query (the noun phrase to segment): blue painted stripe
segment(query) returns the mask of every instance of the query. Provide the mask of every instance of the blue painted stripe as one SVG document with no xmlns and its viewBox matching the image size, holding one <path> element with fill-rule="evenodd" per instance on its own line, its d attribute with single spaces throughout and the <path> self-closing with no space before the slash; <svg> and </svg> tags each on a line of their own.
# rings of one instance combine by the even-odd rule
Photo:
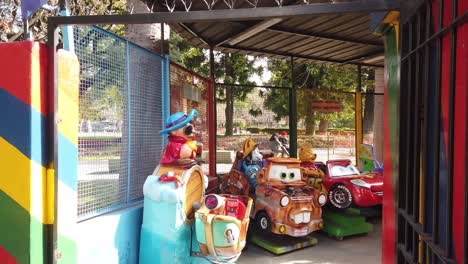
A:
<svg viewBox="0 0 468 264">
<path fill-rule="evenodd" d="M 46 118 L 39 112 L 13 95 L 8 92 L 4 89 L 0 87 L 0 119 L 2 123 L 0 126 L 0 136 L 2 137 L 27 157 L 32 160 L 45 167 L 47 163 L 45 149 L 45 130 Z"/>
<path fill-rule="evenodd" d="M 77 146 L 73 143 L 61 133 L 59 131 L 58 136 L 58 151 L 59 155 L 58 160 L 58 179 L 69 187 L 76 192 L 77 189 L 77 177 L 78 155 L 78 150 Z"/>
</svg>

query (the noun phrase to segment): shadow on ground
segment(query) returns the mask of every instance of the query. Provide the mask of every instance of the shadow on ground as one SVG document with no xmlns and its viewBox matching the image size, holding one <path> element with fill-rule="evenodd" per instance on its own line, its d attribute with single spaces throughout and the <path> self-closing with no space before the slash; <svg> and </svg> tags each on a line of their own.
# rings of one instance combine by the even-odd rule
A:
<svg viewBox="0 0 468 264">
<path fill-rule="evenodd" d="M 326 233 L 319 232 L 314 235 L 319 240 L 316 246 L 295 251 L 284 255 L 276 256 L 254 245 L 249 244 L 247 250 L 244 251 L 237 262 L 237 264 L 329 264 L 374 264 L 381 263 L 381 234 L 382 230 L 381 219 L 375 218 L 368 221 L 374 225 L 374 231 L 366 235 L 360 235 L 345 238 L 342 242 L 328 237 Z"/>
</svg>

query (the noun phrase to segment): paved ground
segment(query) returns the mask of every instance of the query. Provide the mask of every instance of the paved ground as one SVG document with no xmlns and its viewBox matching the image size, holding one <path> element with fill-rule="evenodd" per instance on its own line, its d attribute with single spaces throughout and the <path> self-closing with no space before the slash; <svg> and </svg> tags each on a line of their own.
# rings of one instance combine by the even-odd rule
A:
<svg viewBox="0 0 468 264">
<path fill-rule="evenodd" d="M 307 248 L 279 256 L 276 256 L 256 246 L 249 244 L 248 249 L 243 252 L 237 263 L 240 264 L 316 264 L 320 263 L 325 264 L 376 264 L 381 263 L 381 232 L 382 228 L 380 219 L 371 219 L 370 222 L 374 224 L 374 230 L 371 234 L 349 237 L 345 238 L 342 242 L 329 238 L 323 233 L 317 233 L 318 244 L 313 247 Z"/>
</svg>

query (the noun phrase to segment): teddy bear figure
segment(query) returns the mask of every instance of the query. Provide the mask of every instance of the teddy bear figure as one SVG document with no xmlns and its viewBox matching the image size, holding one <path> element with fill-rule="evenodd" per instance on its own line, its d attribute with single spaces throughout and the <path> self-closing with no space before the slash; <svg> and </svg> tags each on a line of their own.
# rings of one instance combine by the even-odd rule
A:
<svg viewBox="0 0 468 264">
<path fill-rule="evenodd" d="M 304 174 L 310 177 L 319 178 L 323 178 L 324 174 L 314 163 L 317 157 L 317 156 L 313 151 L 311 147 L 301 147 L 299 153 L 299 158 L 301 161 L 301 166 L 304 170 Z"/>
<path fill-rule="evenodd" d="M 166 126 L 160 133 L 163 134 L 168 134 L 168 142 L 165 148 L 160 161 L 160 165 L 178 165 L 178 163 L 187 163 L 187 160 L 192 160 L 194 164 L 197 153 L 197 143 L 194 139 L 196 133 L 193 122 L 198 116 L 198 112 L 194 109 L 192 109 L 188 116 L 182 112 L 178 112 L 173 114 L 167 119 Z"/>
<path fill-rule="evenodd" d="M 254 193 L 256 188 L 258 185 L 256 180 L 257 174 L 259 170 L 262 166 L 263 157 L 258 148 L 259 144 L 255 143 L 253 139 L 249 137 L 244 141 L 242 145 L 243 149 L 243 157 L 242 170 L 244 174 L 249 181 L 250 185 L 250 193 Z"/>
</svg>

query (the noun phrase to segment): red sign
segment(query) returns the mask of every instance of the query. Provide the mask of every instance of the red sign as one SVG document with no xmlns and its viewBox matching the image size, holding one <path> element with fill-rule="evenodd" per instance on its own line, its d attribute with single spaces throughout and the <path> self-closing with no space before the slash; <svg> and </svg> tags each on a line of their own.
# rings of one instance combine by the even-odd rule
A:
<svg viewBox="0 0 468 264">
<path fill-rule="evenodd" d="M 340 101 L 336 100 L 326 100 L 319 99 L 315 100 L 311 100 L 310 104 L 313 111 L 324 113 L 328 113 L 341 112 L 342 110 L 342 106 Z"/>
</svg>

